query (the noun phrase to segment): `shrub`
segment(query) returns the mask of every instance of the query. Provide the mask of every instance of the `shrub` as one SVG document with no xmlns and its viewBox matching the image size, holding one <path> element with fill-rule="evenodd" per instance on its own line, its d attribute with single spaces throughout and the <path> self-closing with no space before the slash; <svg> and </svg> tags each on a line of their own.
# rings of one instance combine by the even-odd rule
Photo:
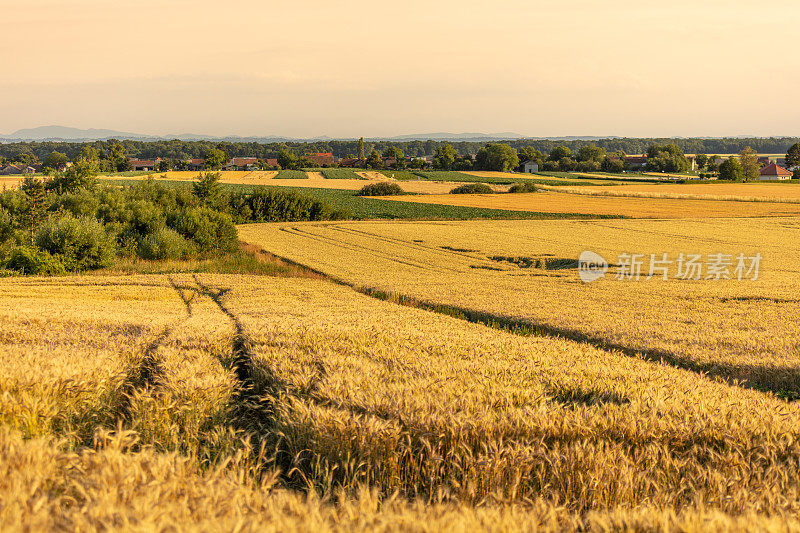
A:
<svg viewBox="0 0 800 533">
<path fill-rule="evenodd" d="M 253 221 L 260 222 L 326 220 L 336 215 L 328 203 L 308 196 L 302 196 L 292 192 L 274 190 L 262 186 L 252 192 L 246 201 Z"/>
<path fill-rule="evenodd" d="M 65 268 L 61 261 L 46 251 L 28 246 L 18 246 L 11 249 L 3 262 L 4 269 L 15 271 L 23 274 L 36 275 L 56 275 L 65 273 Z"/>
<path fill-rule="evenodd" d="M 171 228 L 163 227 L 144 237 L 139 245 L 138 254 L 142 259 L 181 259 L 191 254 L 193 246 L 184 237 Z"/>
<path fill-rule="evenodd" d="M 536 184 L 532 182 L 519 182 L 513 184 L 510 188 L 508 192 L 511 193 L 528 193 L 537 192 Z"/>
<path fill-rule="evenodd" d="M 2 243 L 9 239 L 13 234 L 13 221 L 11 215 L 4 209 L 0 206 L 0 243 Z"/>
<path fill-rule="evenodd" d="M 75 191 L 63 194 L 58 197 L 53 206 L 56 210 L 61 209 L 70 213 L 76 217 L 91 217 L 95 216 L 99 205 L 99 201 L 96 195 L 85 189 L 80 189 Z"/>
<path fill-rule="evenodd" d="M 53 255 L 58 255 L 67 270 L 74 271 L 81 271 L 109 266 L 113 261 L 116 254 L 116 245 L 103 226 L 96 218 L 75 218 L 70 215 L 66 215 L 59 218 L 49 220 L 38 229 L 35 236 L 36 244 L 42 249 Z"/>
<path fill-rule="evenodd" d="M 494 190 L 486 184 L 480 183 L 470 183 L 455 188 L 450 191 L 450 194 L 493 194 Z"/>
<path fill-rule="evenodd" d="M 360 196 L 384 196 L 399 195 L 403 194 L 403 191 L 397 183 L 383 181 L 364 186 L 359 193 Z"/>
<path fill-rule="evenodd" d="M 234 224 L 230 216 L 205 207 L 182 209 L 173 220 L 169 221 L 169 225 L 183 236 L 196 244 L 200 252 L 225 252 L 235 250 L 238 245 L 237 232 Z"/>
</svg>

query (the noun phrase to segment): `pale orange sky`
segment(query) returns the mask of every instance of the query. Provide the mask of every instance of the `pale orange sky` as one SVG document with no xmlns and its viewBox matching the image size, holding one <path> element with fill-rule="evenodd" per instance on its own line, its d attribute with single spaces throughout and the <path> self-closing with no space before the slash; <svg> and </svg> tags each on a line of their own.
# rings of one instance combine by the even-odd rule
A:
<svg viewBox="0 0 800 533">
<path fill-rule="evenodd" d="M 796 0 L 661 0 L 571 0 L 419 1 L 389 2 L 296 0 L 292 2 L 179 0 L 0 0 L 4 31 L 0 32 L 0 133 L 49 124 L 113 129 L 154 134 L 191 132 L 211 135 L 370 136 L 436 132 L 516 132 L 530 136 L 585 135 L 659 136 L 664 135 L 800 135 L 800 54 L 800 3 Z"/>
</svg>

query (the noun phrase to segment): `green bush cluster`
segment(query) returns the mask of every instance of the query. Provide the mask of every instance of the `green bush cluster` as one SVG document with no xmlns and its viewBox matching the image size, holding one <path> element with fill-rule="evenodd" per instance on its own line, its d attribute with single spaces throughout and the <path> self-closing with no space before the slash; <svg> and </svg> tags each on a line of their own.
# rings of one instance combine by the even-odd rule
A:
<svg viewBox="0 0 800 533">
<path fill-rule="evenodd" d="M 511 186 L 508 192 L 511 193 L 528 193 L 537 192 L 536 183 L 532 182 L 518 182 Z"/>
<path fill-rule="evenodd" d="M 397 183 L 380 181 L 382 182 L 379 182 L 367 185 L 362 188 L 359 193 L 360 196 L 383 196 L 400 195 L 404 193 L 403 191 Z"/>
<path fill-rule="evenodd" d="M 493 194 L 494 190 L 489 186 L 485 184 L 481 183 L 467 183 L 469 184 L 462 185 L 451 190 L 449 194 Z"/>
<path fill-rule="evenodd" d="M 229 194 L 218 182 L 219 174 L 206 174 L 191 188 L 169 186 L 150 179 L 122 187 L 101 186 L 93 181 L 71 187 L 35 179 L 26 180 L 21 189 L 0 192 L 0 271 L 46 275 L 85 271 L 110 266 L 118 255 L 154 260 L 181 259 L 230 253 L 238 248 L 236 224 L 246 222 L 318 220 L 348 218 L 347 213 L 335 211 L 325 202 L 295 193 L 258 188 L 249 193 Z"/>
</svg>

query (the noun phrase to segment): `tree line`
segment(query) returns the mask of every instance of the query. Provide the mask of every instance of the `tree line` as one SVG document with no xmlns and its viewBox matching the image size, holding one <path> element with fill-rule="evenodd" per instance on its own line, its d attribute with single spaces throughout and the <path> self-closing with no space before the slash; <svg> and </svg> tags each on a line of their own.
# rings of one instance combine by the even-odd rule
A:
<svg viewBox="0 0 800 533">
<path fill-rule="evenodd" d="M 361 153 L 364 159 L 375 151 L 381 154 L 391 147 L 399 148 L 409 158 L 435 155 L 440 148 L 449 145 L 459 157 L 476 153 L 487 144 L 483 142 L 421 141 L 405 141 L 333 140 L 306 142 L 275 142 L 271 143 L 195 141 L 171 140 L 157 141 L 111 140 L 84 142 L 49 141 L 35 142 L 20 142 L 0 144 L 0 162 L 42 162 L 52 151 L 63 154 L 73 161 L 84 147 L 90 147 L 102 155 L 121 149 L 125 156 L 143 159 L 163 158 L 178 161 L 196 158 L 204 158 L 213 149 L 221 150 L 230 157 L 255 157 L 261 159 L 275 159 L 282 151 L 300 157 L 307 152 L 329 152 L 340 158 L 351 156 L 357 159 Z M 548 155 L 557 147 L 567 148 L 573 153 L 578 153 L 583 146 L 592 145 L 602 149 L 609 153 L 644 154 L 651 146 L 675 145 L 682 153 L 701 154 L 736 154 L 749 147 L 760 153 L 786 153 L 789 147 L 800 142 L 800 138 L 725 138 L 711 139 L 689 138 L 614 138 L 591 140 L 556 140 L 524 139 L 501 142 L 518 151 L 527 147 Z"/>
</svg>

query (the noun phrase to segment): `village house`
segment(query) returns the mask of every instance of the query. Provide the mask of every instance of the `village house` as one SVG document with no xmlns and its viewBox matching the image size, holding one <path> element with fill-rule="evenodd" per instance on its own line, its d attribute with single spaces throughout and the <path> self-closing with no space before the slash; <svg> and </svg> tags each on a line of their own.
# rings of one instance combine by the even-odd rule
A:
<svg viewBox="0 0 800 533">
<path fill-rule="evenodd" d="M 633 156 L 625 156 L 624 161 L 626 167 L 631 168 L 645 168 L 647 161 L 647 156 L 643 155 L 635 155 Z"/>
<path fill-rule="evenodd" d="M 527 161 L 523 164 L 523 172 L 526 173 L 537 173 L 539 170 L 539 164 L 534 161 L 529 161 L 531 160 Z"/>
<path fill-rule="evenodd" d="M 33 166 L 17 165 L 11 164 L 6 166 L 0 170 L 0 175 L 12 175 L 29 174 L 33 174 L 37 171 Z"/>
<path fill-rule="evenodd" d="M 314 153 L 308 152 L 303 155 L 303 158 L 307 159 L 316 163 L 319 167 L 325 166 L 329 166 L 335 163 L 335 158 L 333 153 Z"/>
<path fill-rule="evenodd" d="M 187 166 L 188 170 L 193 171 L 200 171 L 205 170 L 206 164 L 205 159 L 197 158 L 193 158 L 187 162 Z"/>
<path fill-rule="evenodd" d="M 279 167 L 278 159 L 274 158 L 269 158 L 264 160 L 264 163 L 266 167 L 270 168 L 274 168 Z"/>
<path fill-rule="evenodd" d="M 339 167 L 354 168 L 361 166 L 364 162 L 356 158 L 346 158 L 339 161 Z"/>
<path fill-rule="evenodd" d="M 160 163 L 162 161 L 160 157 L 152 160 L 129 159 L 131 166 L 132 170 L 137 171 L 157 171 Z"/>
<path fill-rule="evenodd" d="M 766 166 L 760 170 L 760 180 L 764 181 L 787 180 L 792 179 L 793 173 L 785 168 L 773 163 Z"/>
<path fill-rule="evenodd" d="M 258 159 L 254 157 L 239 157 L 237 158 L 232 158 L 228 164 L 224 168 L 224 170 L 231 171 L 248 171 L 252 170 L 258 164 Z"/>
</svg>

